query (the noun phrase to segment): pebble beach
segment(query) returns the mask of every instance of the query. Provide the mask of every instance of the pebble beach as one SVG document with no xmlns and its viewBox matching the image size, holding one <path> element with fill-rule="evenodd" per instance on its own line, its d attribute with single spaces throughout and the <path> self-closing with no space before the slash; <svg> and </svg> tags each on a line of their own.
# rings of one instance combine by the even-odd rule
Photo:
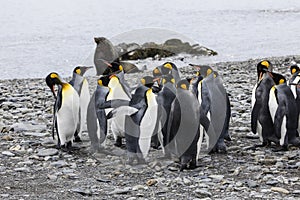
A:
<svg viewBox="0 0 300 200">
<path fill-rule="evenodd" d="M 274 152 L 270 147 L 253 150 L 247 148 L 260 143 L 258 136 L 251 133 L 250 123 L 251 105 L 251 93 L 256 80 L 256 65 L 261 59 L 252 59 L 245 61 L 222 62 L 211 65 L 221 76 L 230 99 L 232 111 L 230 125 L 231 142 L 226 141 L 228 153 L 224 154 L 201 154 L 197 169 L 180 171 L 176 163 L 172 160 L 161 160 L 157 158 L 162 155 L 161 150 L 151 149 L 147 164 L 132 166 L 126 164 L 126 150 L 114 146 L 111 132 L 108 137 L 102 153 L 92 153 L 87 131 L 83 135 L 83 142 L 74 144 L 79 149 L 72 152 L 62 152 L 56 148 L 56 142 L 52 138 L 52 111 L 54 99 L 44 79 L 22 79 L 0 80 L 0 119 L 0 199 L 144 199 L 277 199 L 300 199 L 300 149 L 292 147 L 286 152 Z M 294 61 L 300 64 L 300 55 L 268 58 L 274 66 L 274 71 L 284 74 L 288 80 L 290 75 L 288 66 Z M 126 74 L 125 78 L 131 84 L 137 84 L 140 78 L 152 71 L 132 74 Z M 183 77 L 190 76 L 194 70 L 190 67 L 184 67 L 179 69 Z M 88 77 L 91 95 L 94 91 L 97 77 Z"/>
</svg>

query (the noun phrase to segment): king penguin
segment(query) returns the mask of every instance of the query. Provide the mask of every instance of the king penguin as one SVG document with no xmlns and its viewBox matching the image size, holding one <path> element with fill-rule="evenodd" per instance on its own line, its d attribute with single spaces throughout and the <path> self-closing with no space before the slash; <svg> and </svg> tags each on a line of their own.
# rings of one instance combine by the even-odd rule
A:
<svg viewBox="0 0 300 200">
<path fill-rule="evenodd" d="M 169 74 L 163 77 L 162 78 L 162 88 L 159 92 L 157 96 L 157 101 L 160 107 L 159 112 L 159 126 L 162 128 L 159 128 L 158 133 L 158 140 L 159 140 L 165 157 L 170 157 L 171 152 L 164 148 L 168 145 L 167 144 L 174 138 L 168 138 L 167 131 L 170 112 L 172 103 L 176 96 L 176 93 L 175 80 L 171 74 Z"/>
<path fill-rule="evenodd" d="M 86 124 L 87 120 L 86 120 L 88 104 L 89 104 L 90 100 L 89 85 L 87 79 L 83 76 L 87 70 L 92 68 L 94 67 L 78 66 L 73 70 L 73 75 L 71 81 L 69 82 L 78 93 L 80 98 L 80 115 L 78 129 L 76 132 L 75 137 L 75 142 L 79 142 L 81 141 L 82 133 L 86 128 Z"/>
<path fill-rule="evenodd" d="M 290 66 L 290 71 L 292 76 L 289 81 L 288 84 L 290 87 L 293 93 L 294 97 L 296 100 L 298 111 L 299 120 L 298 121 L 298 129 L 297 127 L 298 133 L 298 137 L 300 133 L 300 85 L 299 87 L 300 81 L 300 69 L 298 65 L 297 64 L 293 64 L 295 65 Z"/>
<path fill-rule="evenodd" d="M 271 88 L 275 85 L 275 83 L 272 77 L 271 70 L 271 63 L 267 61 L 263 61 L 257 64 L 257 72 L 258 80 L 253 90 L 252 99 L 252 103 L 253 107 L 251 113 L 251 129 L 254 134 L 258 133 L 260 140 L 263 143 L 260 145 L 256 145 L 253 147 L 261 147 L 269 145 L 273 142 L 277 144 L 279 143 L 278 138 L 273 134 L 274 132 L 273 120 L 272 119 L 269 108 L 269 96 Z"/>
<path fill-rule="evenodd" d="M 46 83 L 53 93 L 55 95 L 54 89 L 54 85 L 59 85 L 59 89 L 57 95 L 54 108 L 54 115 L 55 125 L 57 133 L 58 139 L 58 147 L 65 149 L 65 148 L 70 149 L 72 146 L 74 135 L 77 129 L 78 124 L 79 120 L 79 113 L 80 101 L 79 96 L 75 89 L 71 85 L 65 81 L 56 73 L 52 71 L 46 78 Z"/>
<path fill-rule="evenodd" d="M 297 138 L 298 116 L 297 108 L 296 101 L 291 90 L 287 84 L 285 78 L 281 74 L 273 73 L 272 74 L 273 79 L 276 85 L 271 88 L 269 96 L 269 106 L 270 112 L 274 125 L 275 136 L 279 139 L 279 143 L 281 147 L 279 150 L 288 150 L 288 144 L 291 144 L 295 146 L 300 146 L 300 142 Z"/>
<path fill-rule="evenodd" d="M 202 143 L 203 133 L 204 129 L 207 135 L 208 143 L 208 147 L 213 149 L 210 149 L 210 153 L 216 152 L 225 153 L 227 149 L 224 139 L 231 140 L 228 130 L 229 130 L 229 126 L 231 111 L 229 98 L 228 94 L 218 73 L 214 71 L 210 66 L 202 65 L 204 66 L 189 64 L 197 69 L 197 78 L 193 87 L 196 94 L 201 107 L 200 112 L 200 125 L 200 138 L 199 143 Z M 198 148 L 198 157 L 200 151 Z M 195 84 L 198 84 L 197 87 Z M 206 132 L 209 131 L 210 133 Z M 225 115 L 222 114 L 225 113 Z"/>
<path fill-rule="evenodd" d="M 167 146 L 167 147 L 174 152 L 172 153 L 178 156 L 181 164 L 180 168 L 181 172 L 184 169 L 192 169 L 196 168 L 197 144 L 199 137 L 199 120 L 200 122 L 199 110 L 200 106 L 196 96 L 189 90 L 189 82 L 185 79 L 179 81 L 176 85 L 176 96 L 172 104 L 170 112 L 168 127 L 168 137 L 173 138 Z"/>
<path fill-rule="evenodd" d="M 124 78 L 124 73 L 122 70 L 122 66 L 120 66 L 121 72 L 117 73 L 118 74 L 113 74 L 109 76 L 110 79 L 108 85 L 109 89 L 109 93 L 107 96 L 107 101 L 119 99 L 117 100 L 123 100 L 130 101 L 131 99 L 131 91 L 126 82 Z M 122 139 L 125 135 L 124 129 L 125 123 L 125 115 L 117 115 L 111 119 L 111 129 L 115 139 L 115 145 L 119 147 L 123 146 L 122 145 Z M 111 108 L 107 109 L 106 110 L 107 115 L 112 109 Z"/>
<path fill-rule="evenodd" d="M 129 104 L 129 106 L 136 109 L 136 112 L 126 117 L 125 128 L 125 134 L 126 144 L 128 155 L 128 163 L 132 165 L 136 158 L 138 163 L 144 163 L 149 151 L 151 143 L 151 138 L 154 132 L 157 128 L 158 106 L 155 94 L 152 91 L 152 89 L 141 85 L 135 91 Z"/>
</svg>

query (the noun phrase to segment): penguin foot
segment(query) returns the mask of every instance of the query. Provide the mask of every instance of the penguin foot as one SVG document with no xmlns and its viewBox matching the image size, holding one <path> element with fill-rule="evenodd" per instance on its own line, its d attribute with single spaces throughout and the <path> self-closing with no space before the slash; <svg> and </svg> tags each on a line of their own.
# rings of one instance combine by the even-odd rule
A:
<svg viewBox="0 0 300 200">
<path fill-rule="evenodd" d="M 122 138 L 121 137 L 117 137 L 117 138 L 114 144 L 116 147 L 122 147 Z"/>
<path fill-rule="evenodd" d="M 232 141 L 232 139 L 229 133 L 227 131 L 225 135 L 224 134 L 224 139 L 227 141 Z"/>
<path fill-rule="evenodd" d="M 295 138 L 291 140 L 290 139 L 289 144 L 290 144 L 297 147 L 300 147 L 300 142 L 299 138 Z"/>
<path fill-rule="evenodd" d="M 187 169 L 191 170 L 197 168 L 196 163 L 196 159 L 193 159 L 191 160 L 187 163 L 181 163 L 180 167 L 180 171 L 184 171 L 182 170 Z"/>
<path fill-rule="evenodd" d="M 288 151 L 288 146 L 286 145 L 282 146 L 278 146 L 271 150 L 274 152 Z"/>
<path fill-rule="evenodd" d="M 74 139 L 74 142 L 82 142 L 81 138 L 77 135 L 76 135 Z"/>
</svg>

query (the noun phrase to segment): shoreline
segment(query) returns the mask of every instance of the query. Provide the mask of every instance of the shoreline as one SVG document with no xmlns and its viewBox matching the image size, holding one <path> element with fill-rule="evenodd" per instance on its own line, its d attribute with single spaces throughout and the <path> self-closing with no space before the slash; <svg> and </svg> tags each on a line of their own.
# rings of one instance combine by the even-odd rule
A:
<svg viewBox="0 0 300 200">
<path fill-rule="evenodd" d="M 251 107 L 251 93 L 256 80 L 256 63 L 263 59 L 251 59 L 243 62 L 219 62 L 212 66 L 221 75 L 226 89 L 229 94 L 232 110 L 229 130 L 232 138 L 230 142 L 226 141 L 228 153 L 224 154 L 214 154 L 210 155 L 202 153 L 195 170 L 185 170 L 180 173 L 176 162 L 172 160 L 162 160 L 158 159 L 163 153 L 159 150 L 150 149 L 146 165 L 131 166 L 126 164 L 126 150 L 115 147 L 112 135 L 109 132 L 105 149 L 108 153 L 92 153 L 89 138 L 86 132 L 83 133 L 83 143 L 77 145 L 80 149 L 72 153 L 63 152 L 56 149 L 56 142 L 51 138 L 52 116 L 54 98 L 43 78 L 31 79 L 20 79 L 0 80 L 1 95 L 0 100 L 0 114 L 2 118 L 0 122 L 0 177 L 0 198 L 7 199 L 79 199 L 84 198 L 107 199 L 222 199 L 284 199 L 293 199 L 300 198 L 300 180 L 299 176 L 300 164 L 300 148 L 291 148 L 285 152 L 274 152 L 271 147 L 261 148 L 253 150 L 247 148 L 259 143 L 258 136 L 251 133 L 250 123 Z M 288 78 L 290 77 L 288 66 L 294 56 L 284 56 L 267 58 L 273 63 L 275 72 L 283 73 Z M 141 77 L 148 73 L 152 75 L 151 71 L 125 75 L 130 84 L 136 84 Z M 183 77 L 189 76 L 194 70 L 190 67 L 179 68 Z M 92 96 L 97 77 L 88 77 Z M 296 60 L 300 60 L 300 56 L 295 56 Z"/>
<path fill-rule="evenodd" d="M 288 59 L 289 61 L 293 60 L 294 57 L 298 64 L 299 62 L 300 64 L 300 55 L 288 55 L 286 56 L 273 56 L 261 58 L 250 58 L 245 60 L 223 61 L 216 61 L 195 63 L 196 64 L 211 65 L 211 66 L 223 64 L 236 64 L 246 62 L 258 62 L 261 60 L 267 59 L 270 60 L 283 60 Z M 39 80 L 44 78 L 44 77 L 38 77 L 36 78 L 10 78 L 0 79 L 0 82 L 4 81 L 21 80 Z M 143 63 L 152 62 L 147 60 L 139 60 L 140 63 Z M 138 73 L 147 73 L 151 71 L 151 69 L 144 71 Z M 185 68 L 189 67 L 187 62 L 187 64 L 186 67 L 184 66 L 179 69 L 184 68 Z M 70 76 L 63 78 L 69 78 L 71 77 L 71 73 L 70 71 Z M 205 57 L 205 59 L 209 59 L 211 57 Z M 172 56 L 168 59 L 172 60 Z M 94 77 L 90 75 L 89 75 L 88 77 Z M 200 59 L 196 59 L 201 61 L 201 56 Z M 49 74 L 51 71 L 52 70 L 49 70 Z M 47 74 L 45 74 L 45 76 L 46 78 Z M 278 63 L 274 63 L 275 65 Z M 158 62 L 157 60 L 154 61 Z M 93 76 L 96 77 L 96 76 L 97 75 Z M 164 62 L 163 60 L 162 63 Z"/>
</svg>

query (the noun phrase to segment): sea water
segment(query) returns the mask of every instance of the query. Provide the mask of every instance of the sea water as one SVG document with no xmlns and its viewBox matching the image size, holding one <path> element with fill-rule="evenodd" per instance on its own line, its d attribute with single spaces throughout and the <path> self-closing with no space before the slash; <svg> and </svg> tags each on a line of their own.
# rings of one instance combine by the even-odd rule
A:
<svg viewBox="0 0 300 200">
<path fill-rule="evenodd" d="M 93 38 L 103 36 L 119 42 L 123 33 L 134 30 L 151 30 L 146 28 L 152 28 L 170 30 L 181 34 L 193 41 L 218 52 L 218 56 L 207 59 L 199 58 L 198 63 L 207 62 L 232 61 L 273 56 L 300 55 L 300 1 L 296 0 L 191 0 L 176 0 L 168 1 L 150 0 L 128 0 L 124 1 L 112 0 L 45 0 L 41 1 L 35 0 L 0 0 L 0 79 L 44 77 L 50 72 L 55 71 L 65 76 L 70 76 L 73 68 L 78 65 L 93 65 L 93 56 L 95 45 Z M 155 34 L 145 31 L 141 41 L 136 37 L 137 42 L 150 42 L 156 38 Z"/>
</svg>

